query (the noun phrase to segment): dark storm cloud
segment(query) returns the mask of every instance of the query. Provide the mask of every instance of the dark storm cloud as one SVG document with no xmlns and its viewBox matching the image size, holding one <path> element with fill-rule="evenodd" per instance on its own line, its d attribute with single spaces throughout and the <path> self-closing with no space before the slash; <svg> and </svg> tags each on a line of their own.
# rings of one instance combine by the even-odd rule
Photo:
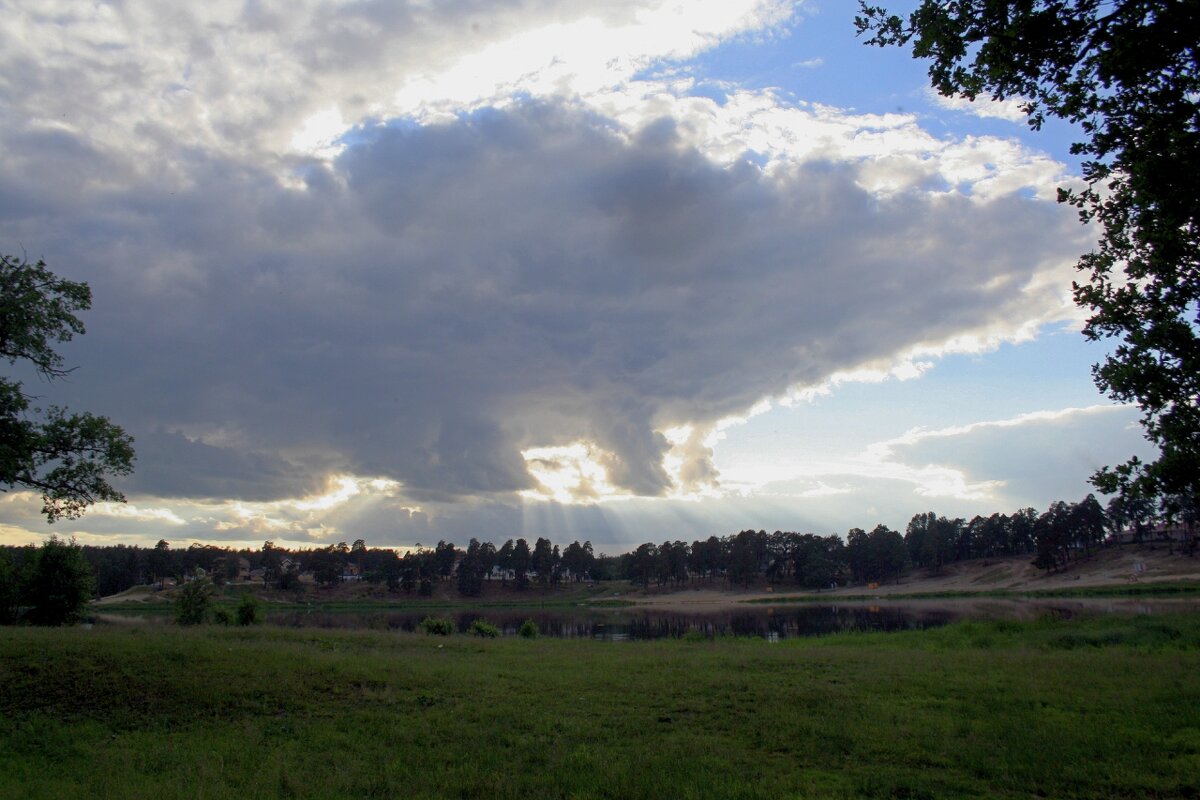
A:
<svg viewBox="0 0 1200 800">
<path fill-rule="evenodd" d="M 1010 195 L 984 204 L 958 195 L 900 194 L 884 200 L 859 188 L 853 163 L 810 163 L 767 175 L 748 163 L 722 168 L 682 143 L 666 120 L 628 136 L 603 117 L 560 104 L 529 102 L 424 128 L 400 125 L 357 131 L 352 146 L 334 163 L 296 161 L 289 177 L 203 151 L 182 151 L 169 178 L 66 143 L 78 181 L 68 197 L 57 182 L 38 181 L 38 162 L 58 147 L 47 135 L 8 138 L 0 184 L 24 186 L 26 204 L 4 201 L 3 242 L 19 241 L 63 275 L 91 282 L 96 298 L 87 336 L 70 346 L 69 359 L 86 367 L 63 391 L 68 399 L 114 417 L 144 439 L 137 480 L 140 492 L 185 496 L 283 497 L 311 489 L 318 471 L 394 477 L 416 501 L 508 493 L 530 486 L 520 449 L 588 439 L 611 452 L 610 479 L 637 494 L 659 494 L 670 484 L 660 462 L 668 444 L 656 430 L 685 421 L 710 422 L 796 384 L 820 381 L 831 373 L 1004 320 L 1022 320 L 1046 298 L 1023 289 L 1048 260 L 1070 257 L 1079 247 L 1074 219 L 1048 204 Z"/>
<path fill-rule="evenodd" d="M 247 501 L 266 501 L 282 497 L 314 493 L 323 488 L 324 478 L 319 461 L 296 466 L 275 455 L 215 446 L 192 440 L 177 432 L 156 430 L 139 435 L 136 442 L 139 462 L 144 465 L 121 485 L 128 492 L 153 496 L 198 499 L 233 499 Z"/>
</svg>

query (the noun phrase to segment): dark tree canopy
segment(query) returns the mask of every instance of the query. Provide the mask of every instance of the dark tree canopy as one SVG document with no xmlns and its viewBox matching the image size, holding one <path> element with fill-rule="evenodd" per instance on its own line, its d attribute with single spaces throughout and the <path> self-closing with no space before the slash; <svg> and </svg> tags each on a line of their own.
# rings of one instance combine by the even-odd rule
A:
<svg viewBox="0 0 1200 800">
<path fill-rule="evenodd" d="M 95 586 L 93 573 L 81 550 L 73 541 L 65 542 L 52 535 L 35 553 L 28 570 L 23 593 L 25 602 L 29 605 L 28 620 L 34 624 L 56 626 L 78 622 L 92 596 Z"/>
<path fill-rule="evenodd" d="M 134 458 L 131 436 L 105 418 L 86 413 L 72 414 L 59 407 L 38 408 L 20 382 L 0 375 L 0 492 L 19 487 L 42 492 L 43 510 L 49 521 L 80 516 L 87 506 L 98 501 L 121 501 L 125 498 L 108 482 L 108 476 L 129 474 Z M 54 346 L 84 332 L 84 326 L 75 313 L 90 308 L 91 294 L 88 285 L 58 278 L 40 261 L 34 265 L 22 258 L 0 255 L 0 358 L 12 365 L 24 362 L 49 381 L 70 373 Z"/>
<path fill-rule="evenodd" d="M 1185 0 L 922 0 L 906 20 L 860 0 L 859 33 L 870 33 L 869 44 L 911 46 L 914 57 L 930 59 L 929 73 L 933 86 L 944 95 L 1022 99 L 1031 126 L 1038 129 L 1049 114 L 1077 125 L 1083 135 L 1071 151 L 1084 157 L 1083 174 L 1087 187 L 1080 191 L 1059 189 L 1059 199 L 1077 208 L 1083 222 L 1100 224 L 1099 247 L 1081 257 L 1077 267 L 1085 277 L 1074 285 L 1075 301 L 1090 314 L 1084 333 L 1089 339 L 1119 338 L 1115 352 L 1092 370 L 1098 387 L 1117 400 L 1139 404 L 1146 437 L 1160 448 L 1160 457 L 1149 465 L 1134 458 L 1122 465 L 1097 471 L 1092 482 L 1105 493 L 1195 497 L 1200 483 L 1200 206 L 1196 189 L 1200 166 L 1200 3 Z"/>
</svg>

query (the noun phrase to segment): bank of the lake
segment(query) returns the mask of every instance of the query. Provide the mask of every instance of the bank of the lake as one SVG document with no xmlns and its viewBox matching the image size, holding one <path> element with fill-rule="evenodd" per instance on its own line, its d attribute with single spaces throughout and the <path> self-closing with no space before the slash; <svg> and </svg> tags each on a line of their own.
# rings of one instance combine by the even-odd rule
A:
<svg viewBox="0 0 1200 800">
<path fill-rule="evenodd" d="M 1200 595 L 1167 596 L 1161 597 L 1116 597 L 1046 598 L 974 596 L 930 599 L 848 600 L 821 603 L 660 605 L 598 606 L 592 604 L 409 606 L 398 604 L 274 604 L 261 609 L 262 620 L 271 625 L 299 628 L 419 632 L 428 616 L 445 621 L 462 634 L 470 631 L 475 621 L 481 619 L 496 627 L 502 636 L 516 636 L 527 619 L 533 620 L 546 637 L 581 638 L 618 642 L 651 639 L 694 637 L 758 637 L 772 640 L 829 635 L 843 632 L 920 630 L 966 620 L 1084 619 L 1108 614 L 1200 614 Z M 172 608 L 160 604 L 154 613 L 95 613 L 89 618 L 102 625 L 143 624 L 162 626 L 173 624 Z"/>
<path fill-rule="evenodd" d="M 1178 615 L 959 624 L 923 632 L 831 636 L 772 644 L 760 639 L 641 642 L 619 647 L 589 641 L 438 637 L 375 632 L 151 627 L 0 631 L 0 798 L 121 797 L 786 797 L 1194 797 L 1200 756 L 1200 617 Z"/>
<path fill-rule="evenodd" d="M 288 592 L 263 592 L 261 586 L 233 584 L 219 588 L 213 604 L 231 614 L 246 592 L 258 594 L 260 619 L 280 627 L 417 632 L 426 616 L 438 617 L 465 633 L 477 618 L 497 627 L 505 635 L 515 635 L 526 619 L 532 618 L 547 636 L 618 641 L 692 636 L 745 636 L 775 639 L 825 635 L 846 631 L 892 631 L 929 628 L 965 620 L 1028 620 L 1046 616 L 1063 619 L 1086 618 L 1106 614 L 1200 613 L 1200 581 L 1181 580 L 1081 586 L 1073 583 L 1058 588 L 910 591 L 928 585 L 920 579 L 909 584 L 910 593 L 854 594 L 847 590 L 794 595 L 764 587 L 720 589 L 701 583 L 689 588 L 634 590 L 625 582 L 518 588 L 491 586 L 481 597 L 465 598 L 449 590 L 426 598 L 369 586 L 304 587 Z M 176 588 L 162 591 L 141 587 L 93 604 L 88 618 L 100 624 L 170 624 L 174 621 Z"/>
</svg>

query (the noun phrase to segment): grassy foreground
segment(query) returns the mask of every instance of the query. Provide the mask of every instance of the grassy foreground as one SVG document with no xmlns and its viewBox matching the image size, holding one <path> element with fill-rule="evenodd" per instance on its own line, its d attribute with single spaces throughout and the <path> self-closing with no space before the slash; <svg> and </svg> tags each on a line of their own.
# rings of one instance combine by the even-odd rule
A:
<svg viewBox="0 0 1200 800">
<path fill-rule="evenodd" d="M 931 631 L 896 634 L 852 634 L 771 644 L 761 640 L 625 642 L 450 638 L 372 632 L 117 627 L 61 630 L 0 629 L 0 798 L 535 797 L 619 798 L 946 797 L 1196 797 L 1200 791 L 1200 618 L 1193 616 L 1105 618 L 1083 622 L 967 623 Z"/>
</svg>

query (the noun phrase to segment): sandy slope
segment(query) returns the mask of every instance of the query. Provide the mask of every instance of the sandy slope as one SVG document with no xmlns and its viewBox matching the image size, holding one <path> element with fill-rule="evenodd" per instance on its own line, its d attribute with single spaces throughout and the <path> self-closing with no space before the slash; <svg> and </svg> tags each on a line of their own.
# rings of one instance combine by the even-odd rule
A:
<svg viewBox="0 0 1200 800">
<path fill-rule="evenodd" d="M 726 590 L 722 584 L 675 590 L 652 589 L 632 592 L 624 597 L 640 605 L 681 610 L 733 606 L 750 599 L 798 596 L 840 597 L 869 594 L 881 597 L 895 597 L 911 593 L 941 592 L 1035 591 L 1039 590 L 1183 580 L 1200 580 L 1200 556 L 1190 557 L 1171 552 L 1165 543 L 1104 549 L 1071 565 L 1066 571 L 1049 575 L 1031 565 L 1029 556 L 981 559 L 949 565 L 936 575 L 922 569 L 905 576 L 898 584 L 886 584 L 873 589 L 858 585 L 818 593 L 797 591 L 787 584 Z"/>
</svg>

